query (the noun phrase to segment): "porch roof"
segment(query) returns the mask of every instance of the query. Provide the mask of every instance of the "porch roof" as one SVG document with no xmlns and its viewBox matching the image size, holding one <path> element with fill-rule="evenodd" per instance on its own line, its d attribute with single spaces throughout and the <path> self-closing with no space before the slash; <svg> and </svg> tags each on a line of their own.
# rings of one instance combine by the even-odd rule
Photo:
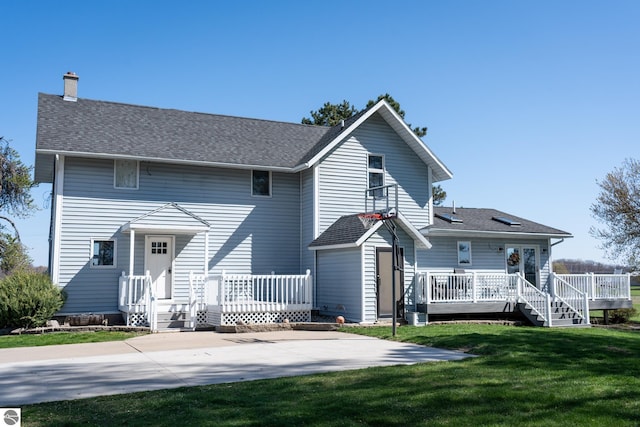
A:
<svg viewBox="0 0 640 427">
<path fill-rule="evenodd" d="M 323 250 L 356 247 L 360 246 L 383 225 L 383 221 L 376 221 L 371 228 L 366 228 L 359 218 L 359 214 L 353 214 L 340 217 L 308 246 L 309 250 Z M 398 216 L 394 219 L 399 226 L 411 237 L 419 248 L 431 249 L 431 245 L 425 237 L 399 212 Z"/>
<path fill-rule="evenodd" d="M 466 208 L 434 207 L 434 220 L 433 224 L 420 230 L 425 236 L 471 236 L 476 235 L 515 238 L 529 238 L 533 237 L 552 238 L 568 238 L 573 237 L 570 233 L 513 215 L 493 209 L 485 208 Z M 507 219 L 512 220 L 510 225 L 499 219 Z M 448 220 L 452 215 L 456 220 Z"/>
<path fill-rule="evenodd" d="M 176 203 L 172 202 L 162 206 L 143 215 L 125 224 L 121 228 L 121 232 L 127 232 L 134 231 L 144 233 L 155 233 L 159 232 L 164 233 L 170 232 L 176 234 L 194 234 L 209 231 L 210 227 L 209 223 Z"/>
</svg>

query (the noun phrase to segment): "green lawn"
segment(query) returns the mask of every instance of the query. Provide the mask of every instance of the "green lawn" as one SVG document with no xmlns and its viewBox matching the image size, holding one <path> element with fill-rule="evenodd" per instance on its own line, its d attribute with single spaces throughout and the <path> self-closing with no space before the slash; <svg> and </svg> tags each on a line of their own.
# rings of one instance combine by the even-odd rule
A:
<svg viewBox="0 0 640 427">
<path fill-rule="evenodd" d="M 596 328 L 580 329 L 556 329 L 486 325 L 453 324 L 398 328 L 398 340 L 451 349 L 460 349 L 480 356 L 463 361 L 430 363 L 288 378 L 169 390 L 26 406 L 22 408 L 24 426 L 137 425 L 167 426 L 180 425 L 252 426 L 263 425 L 299 426 L 402 426 L 413 425 L 448 426 L 639 426 L 640 419 L 640 332 Z M 348 328 L 352 332 L 390 339 L 390 328 Z"/>
<path fill-rule="evenodd" d="M 96 331 L 94 332 L 60 332 L 40 334 L 4 335 L 0 335 L 0 348 L 24 347 L 45 346 L 49 345 L 68 344 L 86 343 L 124 340 L 136 336 L 143 334 L 139 332 L 109 331 Z"/>
</svg>

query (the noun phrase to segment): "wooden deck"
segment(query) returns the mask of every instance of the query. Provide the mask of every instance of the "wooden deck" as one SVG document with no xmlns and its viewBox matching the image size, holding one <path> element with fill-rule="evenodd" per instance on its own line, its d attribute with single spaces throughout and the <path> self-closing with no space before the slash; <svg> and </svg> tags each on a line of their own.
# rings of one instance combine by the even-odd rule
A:
<svg viewBox="0 0 640 427">
<path fill-rule="evenodd" d="M 550 275 L 550 294 L 538 290 L 521 277 L 504 273 L 463 273 L 419 272 L 416 278 L 416 289 L 414 313 L 424 314 L 426 323 L 429 315 L 492 315 L 519 314 L 522 303 L 526 301 L 524 292 L 526 287 L 537 293 L 537 311 L 547 319 L 555 309 L 553 304 L 563 304 L 571 308 L 588 324 L 589 310 L 609 310 L 632 307 L 629 275 Z"/>
</svg>

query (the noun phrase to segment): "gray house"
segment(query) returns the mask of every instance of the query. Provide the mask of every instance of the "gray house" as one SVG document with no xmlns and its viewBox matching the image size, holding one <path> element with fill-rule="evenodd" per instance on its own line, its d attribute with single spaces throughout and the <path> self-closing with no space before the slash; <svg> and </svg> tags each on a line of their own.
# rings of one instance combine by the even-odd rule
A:
<svg viewBox="0 0 640 427">
<path fill-rule="evenodd" d="M 255 323 L 308 320 L 314 308 L 327 315 L 342 315 L 352 322 L 372 323 L 391 315 L 392 235 L 398 236 L 397 265 L 398 305 L 408 317 L 415 313 L 426 314 L 445 303 L 453 311 L 482 306 L 480 279 L 502 289 L 514 308 L 525 298 L 520 281 L 547 295 L 555 289 L 550 268 L 553 242 L 571 235 L 496 211 L 463 209 L 452 212 L 433 207 L 431 186 L 453 175 L 384 100 L 332 128 L 147 107 L 77 98 L 77 75 L 64 75 L 64 96 L 39 94 L 38 105 L 35 181 L 53 183 L 49 270 L 53 281 L 65 289 L 68 298 L 60 314 L 97 313 L 122 315 L 129 324 L 149 324 L 153 328 L 176 325 Z"/>
</svg>

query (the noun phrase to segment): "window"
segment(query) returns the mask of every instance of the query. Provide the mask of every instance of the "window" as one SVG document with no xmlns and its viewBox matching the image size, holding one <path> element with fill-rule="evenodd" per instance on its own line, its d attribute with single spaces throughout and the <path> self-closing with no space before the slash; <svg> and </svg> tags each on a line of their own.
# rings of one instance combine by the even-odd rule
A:
<svg viewBox="0 0 640 427">
<path fill-rule="evenodd" d="M 92 240 L 91 245 L 91 268 L 110 267 L 115 267 L 116 251 L 116 247 L 115 240 Z"/>
<path fill-rule="evenodd" d="M 138 161 L 134 160 L 120 159 L 114 160 L 114 187 L 121 189 L 138 189 L 139 167 Z"/>
<path fill-rule="evenodd" d="M 383 156 L 379 155 L 368 155 L 368 189 L 384 186 L 384 177 L 385 173 L 384 166 L 384 160 Z M 370 192 L 369 191 L 369 195 L 376 198 L 380 198 L 384 196 L 384 189 L 378 189 Z"/>
<path fill-rule="evenodd" d="M 457 241 L 458 263 L 460 265 L 471 265 L 471 242 L 467 241 Z"/>
<path fill-rule="evenodd" d="M 167 254 L 167 251 L 168 245 L 166 241 L 161 241 L 155 242 L 157 241 L 152 241 L 151 244 L 151 253 L 154 254 Z"/>
<path fill-rule="evenodd" d="M 267 171 L 252 170 L 252 196 L 271 196 L 271 172 Z"/>
</svg>

